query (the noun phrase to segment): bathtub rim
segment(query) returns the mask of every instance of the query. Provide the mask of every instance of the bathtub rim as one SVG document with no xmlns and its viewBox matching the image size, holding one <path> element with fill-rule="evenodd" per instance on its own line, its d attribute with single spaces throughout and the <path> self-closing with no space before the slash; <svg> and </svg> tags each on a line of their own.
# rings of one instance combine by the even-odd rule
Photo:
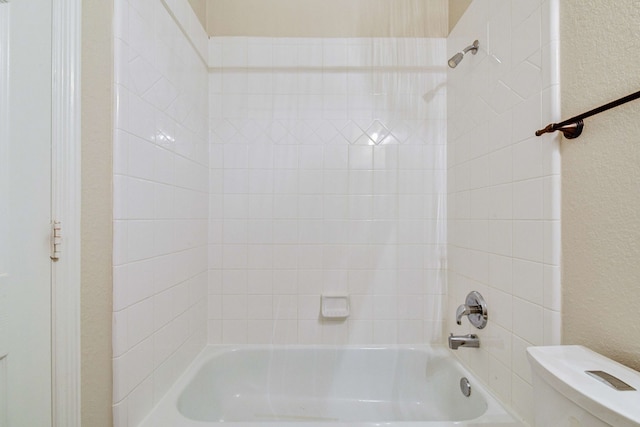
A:
<svg viewBox="0 0 640 427">
<path fill-rule="evenodd" d="M 450 359 L 463 376 L 467 377 L 474 388 L 474 393 L 481 393 L 487 404 L 487 409 L 484 414 L 477 418 L 465 421 L 402 421 L 380 422 L 355 422 L 308 423 L 286 422 L 287 427 L 319 426 L 344 427 L 400 426 L 405 427 L 442 427 L 471 425 L 484 426 L 498 425 L 502 427 L 521 427 L 525 426 L 521 419 L 504 403 L 492 393 L 487 385 L 465 367 L 446 346 L 439 344 L 401 344 L 385 345 L 367 344 L 357 345 L 353 344 L 343 345 L 317 344 L 207 344 L 198 354 L 139 424 L 131 427 L 207 427 L 220 424 L 235 427 L 282 427 L 283 422 L 233 422 L 219 423 L 189 419 L 178 411 L 178 399 L 187 386 L 205 364 L 218 355 L 240 350 L 328 349 L 333 350 L 363 349 L 382 350 L 409 350 L 425 352 Z"/>
</svg>

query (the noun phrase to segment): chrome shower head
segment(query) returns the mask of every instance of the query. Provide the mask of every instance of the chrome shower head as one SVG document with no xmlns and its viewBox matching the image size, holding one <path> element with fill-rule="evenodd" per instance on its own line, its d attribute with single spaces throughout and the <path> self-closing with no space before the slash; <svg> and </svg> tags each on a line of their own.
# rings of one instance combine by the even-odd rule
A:
<svg viewBox="0 0 640 427">
<path fill-rule="evenodd" d="M 455 55 L 448 60 L 448 64 L 450 68 L 455 68 L 462 60 L 465 54 L 470 51 L 474 56 L 477 52 L 479 47 L 479 41 L 475 40 L 472 45 L 467 47 L 461 52 L 456 53 Z"/>
<path fill-rule="evenodd" d="M 458 52 L 452 57 L 448 60 L 448 64 L 450 68 L 454 68 L 460 63 L 463 58 L 464 54 L 462 52 Z"/>
</svg>

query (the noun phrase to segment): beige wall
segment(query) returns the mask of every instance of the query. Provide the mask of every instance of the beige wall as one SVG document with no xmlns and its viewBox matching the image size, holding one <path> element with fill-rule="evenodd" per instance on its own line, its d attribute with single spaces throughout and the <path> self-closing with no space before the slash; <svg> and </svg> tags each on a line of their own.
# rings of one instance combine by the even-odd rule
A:
<svg viewBox="0 0 640 427">
<path fill-rule="evenodd" d="M 640 302 L 640 151 L 640 101 L 636 101 L 588 120 L 582 137 L 573 141 L 563 140 L 563 342 L 583 344 L 640 370 L 640 324 L 635 317 Z M 111 31 L 112 1 L 83 0 L 82 91 L 83 146 L 82 371 L 82 424 L 94 427 L 111 426 L 111 162 L 112 147 L 111 100 L 112 38 Z M 638 51 L 640 12 L 634 0 L 611 2 L 568 0 L 561 2 L 562 54 L 562 109 L 564 117 L 574 115 L 612 99 L 638 90 L 636 73 L 640 66 Z M 373 31 L 369 25 L 360 27 L 362 19 L 356 14 L 348 28 L 329 27 L 346 36 L 360 28 L 364 32 Z M 229 0 L 225 6 L 231 8 L 240 29 L 254 24 L 241 17 L 241 8 L 233 8 L 230 1 L 244 4 L 252 0 Z M 286 18 L 275 14 L 263 25 L 256 25 L 260 31 L 270 30 L 280 35 L 276 20 Z M 216 16 L 210 10 L 209 27 L 215 29 Z M 397 24 L 386 22 L 385 31 L 394 30 Z M 307 10 L 305 17 L 312 18 L 314 14 Z M 318 24 L 308 30 L 320 31 Z M 295 31 L 303 31 L 298 23 Z M 325 18 L 330 15 L 316 11 Z M 440 23 L 437 32 L 444 31 Z"/>
<path fill-rule="evenodd" d="M 637 316 L 640 303 L 640 99 L 588 119 L 582 136 L 575 140 L 562 140 L 563 309 L 563 341 L 567 344 L 583 344 L 614 359 L 640 370 L 640 323 Z M 568 118 L 620 97 L 639 90 L 640 49 L 640 8 L 637 0 L 619 0 L 615 2 L 568 0 L 561 2 L 561 46 L 562 116 Z"/>
<path fill-rule="evenodd" d="M 448 27 L 449 33 L 454 28 L 458 21 L 472 2 L 472 0 L 448 0 Z"/>
<path fill-rule="evenodd" d="M 112 427 L 112 416 L 111 310 L 112 304 L 112 180 L 112 74 L 113 64 L 112 41 L 113 0 L 83 0 L 82 5 L 82 221 L 82 273 L 81 310 L 82 370 L 81 374 L 82 400 L 82 426 Z"/>
<path fill-rule="evenodd" d="M 188 1 L 195 13 L 202 26 L 206 28 L 207 11 L 207 0 L 188 0 Z"/>
<path fill-rule="evenodd" d="M 224 36 L 319 37 L 446 37 L 448 33 L 447 12 L 447 0 L 268 0 L 207 0 L 207 28 L 209 35 Z"/>
</svg>

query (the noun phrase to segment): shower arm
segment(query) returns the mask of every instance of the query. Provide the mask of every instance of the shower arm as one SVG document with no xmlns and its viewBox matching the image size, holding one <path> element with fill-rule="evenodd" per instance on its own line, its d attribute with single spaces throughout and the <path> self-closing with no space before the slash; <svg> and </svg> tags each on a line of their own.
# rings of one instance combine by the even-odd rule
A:
<svg viewBox="0 0 640 427">
<path fill-rule="evenodd" d="M 558 123 L 552 123 L 546 126 L 546 127 L 535 132 L 535 136 L 540 136 L 546 133 L 551 133 L 557 131 L 562 132 L 564 137 L 568 139 L 574 139 L 580 136 L 584 127 L 584 119 L 634 100 L 640 98 L 640 91 L 634 93 L 621 98 L 566 120 Z"/>
<path fill-rule="evenodd" d="M 463 49 L 463 53 L 465 54 L 469 52 L 469 51 L 473 51 L 472 54 L 476 54 L 478 50 L 479 46 L 477 41 L 473 44 Z"/>
</svg>

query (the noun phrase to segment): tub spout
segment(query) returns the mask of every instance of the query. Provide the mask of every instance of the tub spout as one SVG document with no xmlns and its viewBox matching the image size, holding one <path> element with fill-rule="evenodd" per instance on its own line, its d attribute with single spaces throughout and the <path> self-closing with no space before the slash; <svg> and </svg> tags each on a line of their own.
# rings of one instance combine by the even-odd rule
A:
<svg viewBox="0 0 640 427">
<path fill-rule="evenodd" d="M 455 336 L 451 333 L 448 339 L 449 348 L 456 350 L 462 346 L 466 347 L 479 348 L 480 346 L 479 338 L 476 334 L 458 335 Z"/>
</svg>

